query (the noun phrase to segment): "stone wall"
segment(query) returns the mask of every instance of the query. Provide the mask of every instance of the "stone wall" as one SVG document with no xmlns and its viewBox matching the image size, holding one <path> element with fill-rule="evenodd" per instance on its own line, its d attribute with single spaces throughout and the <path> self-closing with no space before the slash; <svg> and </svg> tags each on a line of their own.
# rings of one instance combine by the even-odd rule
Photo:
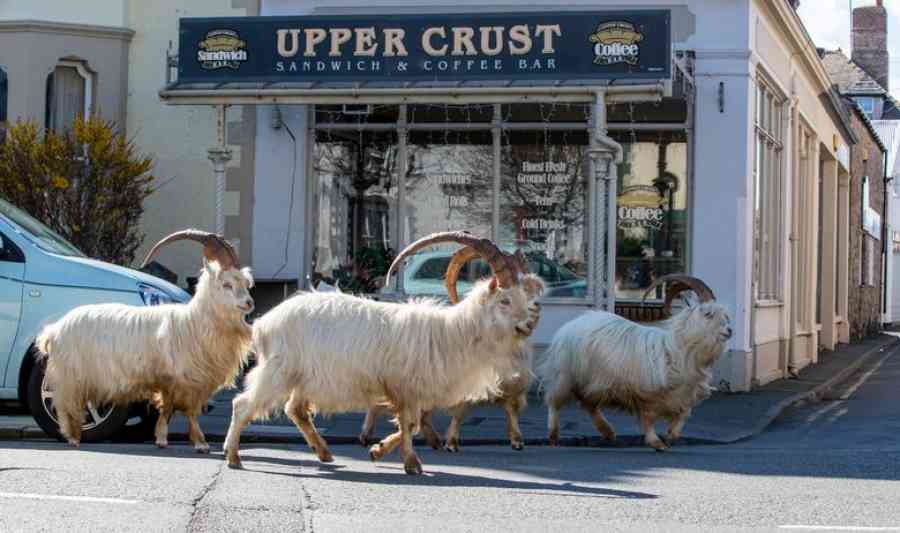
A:
<svg viewBox="0 0 900 533">
<path fill-rule="evenodd" d="M 853 130 L 860 142 L 853 147 L 851 163 L 850 205 L 849 292 L 848 310 L 851 339 L 856 340 L 878 332 L 880 328 L 881 305 L 883 292 L 882 259 L 883 242 L 881 234 L 873 243 L 874 257 L 874 283 L 870 285 L 865 280 L 864 247 L 866 239 L 873 239 L 864 231 L 862 222 L 863 190 L 863 178 L 868 175 L 869 183 L 869 206 L 880 214 L 884 224 L 884 155 L 871 132 L 866 125 L 858 112 L 852 110 L 850 114 Z"/>
</svg>

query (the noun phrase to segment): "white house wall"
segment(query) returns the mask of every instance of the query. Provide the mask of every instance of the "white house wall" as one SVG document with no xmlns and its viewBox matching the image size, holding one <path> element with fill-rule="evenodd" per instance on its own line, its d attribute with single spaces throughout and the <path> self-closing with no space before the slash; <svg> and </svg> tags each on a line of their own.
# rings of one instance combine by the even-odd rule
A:
<svg viewBox="0 0 900 533">
<path fill-rule="evenodd" d="M 127 0 L 85 0 L 71 1 L 49 0 L 3 0 L 0 4 L 0 21 L 19 20 L 41 21 L 98 26 L 123 27 L 127 25 Z"/>
<path fill-rule="evenodd" d="M 178 18 L 185 17 L 244 16 L 247 9 L 231 7 L 239 2 L 225 0 L 153 0 L 127 0 L 128 27 L 136 31 L 130 49 L 127 131 L 140 149 L 155 156 L 154 173 L 158 190 L 147 199 L 142 225 L 147 240 L 137 254 L 140 258 L 161 237 L 176 230 L 193 227 L 211 231 L 215 229 L 215 182 L 206 151 L 216 143 L 216 125 L 215 110 L 210 106 L 168 106 L 159 101 L 158 92 L 165 83 L 165 53 L 171 43 L 174 48 L 178 42 Z M 197 246 L 186 243 L 177 243 L 161 250 L 158 261 L 178 274 L 182 285 L 185 277 L 196 275 L 200 264 Z M 226 196 L 226 215 L 236 208 L 234 194 Z M 229 167 L 240 166 L 242 153 L 236 149 Z M 238 120 L 240 108 L 229 109 L 228 122 Z"/>
</svg>

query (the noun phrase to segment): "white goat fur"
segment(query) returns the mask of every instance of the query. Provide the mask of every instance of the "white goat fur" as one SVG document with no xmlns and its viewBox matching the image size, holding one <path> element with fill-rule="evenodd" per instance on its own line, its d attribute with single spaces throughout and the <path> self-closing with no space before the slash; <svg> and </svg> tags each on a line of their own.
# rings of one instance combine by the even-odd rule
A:
<svg viewBox="0 0 900 533">
<path fill-rule="evenodd" d="M 656 418 L 667 418 L 670 422 L 667 439 L 670 443 L 677 439 L 693 407 L 709 395 L 710 369 L 724 349 L 731 332 L 728 315 L 725 308 L 712 301 L 685 308 L 666 321 L 652 325 L 641 325 L 614 314 L 600 311 L 587 313 L 564 325 L 555 335 L 548 350 L 540 359 L 536 371 L 542 385 L 549 410 L 550 444 L 559 444 L 559 408 L 575 399 L 591 414 L 595 426 L 607 439 L 615 440 L 615 432 L 600 412 L 602 407 L 615 407 L 639 416 L 646 444 L 661 451 L 668 447 L 656 434 L 653 426 Z"/>
<path fill-rule="evenodd" d="M 492 404 L 503 408 L 507 418 L 507 426 L 511 446 L 517 450 L 523 449 L 524 443 L 518 421 L 519 414 L 527 405 L 527 391 L 531 381 L 534 350 L 529 338 L 539 319 L 540 307 L 537 301 L 543 293 L 545 287 L 543 281 L 535 274 L 528 274 L 522 278 L 522 284 L 528 299 L 529 316 L 528 321 L 518 324 L 518 333 L 499 340 L 495 343 L 494 348 L 498 353 L 497 357 L 503 362 L 507 372 L 495 372 L 494 383 L 492 387 L 455 404 L 438 406 L 447 410 L 451 416 L 450 424 L 447 430 L 444 447 L 448 451 L 454 452 L 459 451 L 459 439 L 460 427 L 466 415 L 471 408 L 480 404 Z M 367 412 L 359 438 L 361 444 L 366 445 L 371 438 L 377 416 L 387 411 L 387 407 L 373 407 Z M 421 430 L 427 442 L 435 449 L 441 448 L 441 440 L 433 428 L 431 411 L 425 411 L 421 421 Z M 512 361 L 511 367 L 506 361 Z M 528 335 L 522 334 L 526 330 Z"/>
<path fill-rule="evenodd" d="M 388 404 L 398 415 L 400 431 L 371 447 L 372 458 L 376 460 L 400 444 L 407 473 L 421 473 L 421 465 L 412 447 L 411 434 L 417 428 L 422 411 L 459 402 L 496 386 L 496 371 L 511 367 L 510 355 L 491 349 L 498 342 L 514 334 L 516 324 L 527 318 L 527 298 L 520 285 L 504 290 L 487 281 L 478 283 L 465 300 L 451 307 L 431 300 L 416 300 L 406 303 L 379 302 L 338 292 L 301 293 L 279 304 L 254 324 L 253 347 L 259 364 L 246 376 L 246 390 L 232 401 L 234 410 L 225 446 L 230 467 L 241 467 L 238 452 L 240 431 L 255 417 L 264 416 L 287 400 L 284 410 L 296 424 L 323 462 L 332 460 L 326 444 L 311 423 L 310 412 L 331 413 L 364 410 L 379 404 Z"/>
<path fill-rule="evenodd" d="M 206 402 L 217 389 L 232 385 L 248 352 L 252 330 L 243 317 L 248 311 L 239 307 L 253 304 L 248 289 L 254 284 L 249 268 L 220 270 L 214 261 L 206 265 L 198 281 L 195 295 L 188 303 L 153 306 L 132 306 L 121 304 L 85 305 L 72 310 L 56 322 L 45 327 L 37 338 L 36 346 L 47 359 L 46 377 L 54 390 L 54 405 L 59 416 L 61 433 L 76 447 L 80 442 L 82 417 L 86 403 L 126 405 L 136 401 L 151 400 L 161 412 L 155 433 L 157 446 L 167 446 L 167 420 L 174 410 L 183 411 L 189 418 L 191 440 L 198 452 L 208 452 L 209 448 L 196 420 Z"/>
</svg>

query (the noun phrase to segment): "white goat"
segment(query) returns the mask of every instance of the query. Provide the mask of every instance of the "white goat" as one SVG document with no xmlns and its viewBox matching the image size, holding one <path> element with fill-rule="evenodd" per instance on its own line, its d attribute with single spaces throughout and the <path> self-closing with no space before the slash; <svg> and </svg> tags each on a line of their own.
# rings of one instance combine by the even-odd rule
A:
<svg viewBox="0 0 900 533">
<path fill-rule="evenodd" d="M 459 452 L 459 434 L 461 424 L 469 410 L 475 405 L 487 403 L 502 407 L 507 417 L 507 428 L 511 446 L 514 450 L 523 450 L 524 442 L 518 422 L 519 413 L 527 406 L 527 393 L 532 374 L 533 348 L 528 338 L 536 326 L 540 316 L 540 306 L 537 301 L 543 292 L 545 284 L 537 275 L 529 274 L 522 277 L 522 285 L 528 298 L 529 319 L 517 327 L 517 333 L 498 343 L 495 348 L 499 351 L 508 353 L 513 364 L 506 372 L 495 375 L 496 386 L 455 405 L 446 406 L 451 418 L 446 434 L 444 448 L 448 451 Z M 465 247 L 454 253 L 447 270 L 446 285 L 451 304 L 459 303 L 456 285 L 461 268 L 467 262 L 475 258 L 478 254 L 471 247 Z M 359 438 L 360 443 L 366 446 L 371 438 L 377 417 L 388 410 L 384 407 L 372 407 L 367 412 Z M 422 416 L 420 428 L 426 441 L 436 450 L 441 446 L 441 439 L 433 428 L 432 411 L 425 411 Z"/>
<path fill-rule="evenodd" d="M 589 312 L 566 324 L 557 332 L 537 368 L 549 411 L 549 438 L 551 445 L 559 445 L 559 409 L 574 399 L 591 415 L 594 425 L 606 439 L 615 440 L 615 432 L 601 412 L 602 407 L 618 408 L 638 416 L 646 444 L 662 452 L 677 439 L 693 407 L 709 395 L 710 368 L 721 354 L 732 333 L 726 309 L 713 301 L 712 291 L 699 279 L 673 274 L 657 279 L 648 291 L 664 282 L 671 282 L 665 303 L 668 310 L 675 294 L 689 288 L 698 295 L 700 302 L 687 307 L 667 320 L 653 325 L 641 325 L 609 312 Z M 659 417 L 670 420 L 666 441 L 660 440 L 653 427 Z"/>
<path fill-rule="evenodd" d="M 489 281 L 480 282 L 459 305 L 447 306 L 426 300 L 398 303 L 378 302 L 337 292 L 303 293 L 281 303 L 253 325 L 253 347 L 259 363 L 246 377 L 246 391 L 234 398 L 232 419 L 225 445 L 228 463 L 230 467 L 240 468 L 239 448 L 240 432 L 254 417 L 265 415 L 281 404 L 323 463 L 333 458 L 312 422 L 311 412 L 331 413 L 361 410 L 384 403 L 397 415 L 399 430 L 370 448 L 370 458 L 378 460 L 399 444 L 407 474 L 421 474 L 422 466 L 412 446 L 412 437 L 425 410 L 462 401 L 495 385 L 495 371 L 511 364 L 509 354 L 490 349 L 499 341 L 515 334 L 515 326 L 528 318 L 527 298 L 519 279 L 525 268 L 520 256 L 505 255 L 490 242 L 463 232 L 444 232 L 414 242 L 397 256 L 387 275 L 415 250 L 440 242 L 454 241 L 474 247 L 487 261 L 496 275 Z"/>
<path fill-rule="evenodd" d="M 174 410 L 182 411 L 189 419 L 191 441 L 198 452 L 208 453 L 209 447 L 196 419 L 211 395 L 220 388 L 232 385 L 248 350 L 252 330 L 245 318 L 255 307 L 248 290 L 254 283 L 248 268 L 240 269 L 235 251 L 219 236 L 196 230 L 185 230 L 163 238 L 148 254 L 145 265 L 164 244 L 188 238 L 203 243 L 206 260 L 193 297 L 187 304 L 171 304 L 147 307 L 118 304 L 85 305 L 72 310 L 56 322 L 45 327 L 37 339 L 37 347 L 47 359 L 46 379 L 54 391 L 54 405 L 58 415 L 62 435 L 76 448 L 80 443 L 82 418 L 87 402 L 122 405 L 149 399 L 161 412 L 154 432 L 157 446 L 167 447 L 168 421 Z"/>
</svg>

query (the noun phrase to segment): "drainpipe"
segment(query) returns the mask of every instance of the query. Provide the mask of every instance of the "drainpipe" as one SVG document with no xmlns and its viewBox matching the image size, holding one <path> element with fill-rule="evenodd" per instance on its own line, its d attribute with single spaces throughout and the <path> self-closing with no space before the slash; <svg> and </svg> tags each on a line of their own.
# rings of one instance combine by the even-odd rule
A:
<svg viewBox="0 0 900 533">
<path fill-rule="evenodd" d="M 888 178 L 888 159 L 886 151 L 882 151 L 883 167 L 883 206 L 882 215 L 883 219 L 882 224 L 882 276 L 881 280 L 882 290 L 882 316 L 886 315 L 888 311 L 887 306 L 888 295 L 887 292 L 887 263 L 888 253 L 892 253 L 888 244 L 888 227 L 889 223 L 888 204 L 888 188 L 894 176 Z"/>
</svg>

